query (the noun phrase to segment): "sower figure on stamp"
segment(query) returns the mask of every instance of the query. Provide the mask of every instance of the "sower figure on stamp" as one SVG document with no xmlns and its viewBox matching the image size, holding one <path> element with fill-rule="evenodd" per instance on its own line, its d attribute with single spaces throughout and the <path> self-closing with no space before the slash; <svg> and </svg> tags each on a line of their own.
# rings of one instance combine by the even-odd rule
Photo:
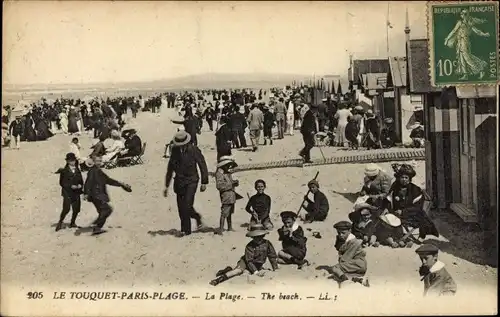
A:
<svg viewBox="0 0 500 317">
<path fill-rule="evenodd" d="M 94 156 L 92 159 L 92 165 L 87 174 L 87 178 L 84 187 L 84 199 L 94 204 L 95 207 L 98 213 L 98 218 L 93 223 L 94 226 L 93 231 L 93 235 L 97 235 L 106 232 L 106 231 L 102 229 L 107 219 L 113 211 L 112 207 L 109 205 L 110 199 L 107 192 L 107 185 L 120 187 L 130 193 L 132 190 L 130 186 L 126 184 L 113 179 L 104 173 L 101 168 L 103 161 L 101 156 Z"/>
<path fill-rule="evenodd" d="M 63 221 L 72 208 L 72 214 L 70 228 L 77 227 L 76 223 L 76 219 L 81 207 L 81 202 L 80 195 L 82 194 L 83 184 L 83 180 L 81 172 L 78 167 L 76 155 L 73 153 L 66 153 L 66 166 L 58 171 L 60 175 L 59 182 L 61 189 L 61 194 L 63 198 L 63 205 L 58 224 L 57 225 L 55 231 L 58 231 L 62 229 Z"/>
<path fill-rule="evenodd" d="M 191 226 L 191 218 L 195 219 L 199 231 L 203 226 L 201 216 L 194 208 L 195 195 L 200 179 L 197 167 L 201 170 L 201 182 L 200 191 L 204 192 L 208 183 L 208 168 L 204 156 L 197 146 L 191 143 L 191 135 L 184 131 L 179 131 L 175 136 L 173 140 L 173 145 L 172 154 L 168 163 L 165 183 L 164 196 L 167 197 L 170 183 L 175 172 L 174 185 L 174 191 L 177 196 L 177 204 L 181 225 L 181 235 L 189 235 L 192 233 Z"/>
<path fill-rule="evenodd" d="M 250 274 L 262 277 L 266 274 L 263 266 L 268 258 L 274 271 L 278 269 L 277 259 L 277 255 L 272 243 L 263 237 L 268 233 L 261 224 L 251 225 L 251 230 L 245 235 L 253 239 L 246 246 L 244 256 L 241 257 L 234 269 L 228 266 L 224 269 L 220 270 L 216 273 L 217 278 L 209 282 L 211 285 L 215 286 L 235 276 L 241 275 L 246 269 Z"/>
<path fill-rule="evenodd" d="M 344 282 L 350 279 L 354 282 L 358 282 L 368 287 L 369 285 L 368 280 L 364 278 L 367 268 L 366 253 L 362 246 L 362 241 L 356 238 L 351 232 L 352 224 L 347 221 L 340 221 L 333 226 L 337 231 L 335 246 L 339 254 L 339 259 L 338 264 L 334 265 L 331 269 L 333 276 L 339 284 L 339 287 Z"/>
</svg>

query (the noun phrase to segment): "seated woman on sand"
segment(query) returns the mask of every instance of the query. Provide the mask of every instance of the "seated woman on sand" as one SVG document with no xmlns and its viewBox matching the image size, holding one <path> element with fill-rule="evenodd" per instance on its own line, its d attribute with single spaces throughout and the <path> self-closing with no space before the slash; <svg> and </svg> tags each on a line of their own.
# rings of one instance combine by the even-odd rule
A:
<svg viewBox="0 0 500 317">
<path fill-rule="evenodd" d="M 386 208 L 393 214 L 400 218 L 403 224 L 412 228 L 419 228 L 419 238 L 424 239 L 429 234 L 439 237 L 438 231 L 423 209 L 425 199 L 425 195 L 422 189 L 418 186 L 412 183 L 412 179 L 416 176 L 416 172 L 412 166 L 407 164 L 393 164 L 394 174 L 396 180 L 392 185 L 387 200 Z"/>
<path fill-rule="evenodd" d="M 111 133 L 111 138 L 113 142 L 109 148 L 107 149 L 106 154 L 102 157 L 103 161 L 104 162 L 108 162 L 116 158 L 120 152 L 121 151 L 125 149 L 125 146 L 123 141 L 121 138 L 120 133 L 116 130 L 112 130 Z"/>
</svg>

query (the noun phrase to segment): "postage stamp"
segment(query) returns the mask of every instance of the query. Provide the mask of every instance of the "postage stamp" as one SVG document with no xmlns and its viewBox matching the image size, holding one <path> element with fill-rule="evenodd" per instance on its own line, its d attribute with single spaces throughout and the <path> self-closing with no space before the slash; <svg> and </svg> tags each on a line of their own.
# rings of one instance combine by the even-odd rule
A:
<svg viewBox="0 0 500 317">
<path fill-rule="evenodd" d="M 428 2 L 428 20 L 429 46 L 432 86 L 483 85 L 496 84 L 499 79 L 498 69 L 499 65 L 498 33 L 499 13 L 498 2 L 464 2 L 460 3 Z"/>
</svg>

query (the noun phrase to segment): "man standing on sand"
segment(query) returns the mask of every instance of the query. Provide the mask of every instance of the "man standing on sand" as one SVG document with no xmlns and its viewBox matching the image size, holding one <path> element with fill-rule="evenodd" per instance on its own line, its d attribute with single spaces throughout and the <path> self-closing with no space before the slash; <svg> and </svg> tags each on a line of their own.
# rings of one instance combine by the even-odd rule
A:
<svg viewBox="0 0 500 317">
<path fill-rule="evenodd" d="M 276 119 L 278 134 L 278 139 L 282 139 L 284 138 L 285 126 L 285 122 L 287 111 L 286 107 L 284 103 L 284 98 L 280 97 L 278 102 L 275 106 L 274 111 Z"/>
<path fill-rule="evenodd" d="M 312 104 L 310 109 L 305 112 L 300 131 L 303 137 L 304 144 L 304 148 L 300 151 L 299 155 L 304 159 L 305 163 L 311 163 L 310 154 L 310 150 L 314 147 L 315 143 L 315 135 L 319 130 L 317 117 L 318 109 L 316 105 Z"/>
<path fill-rule="evenodd" d="M 164 196 L 168 197 L 168 190 L 175 171 L 174 186 L 174 191 L 177 196 L 177 204 L 181 225 L 181 236 L 192 234 L 191 227 L 191 218 L 195 218 L 199 230 L 203 227 L 201 216 L 194 208 L 194 201 L 196 192 L 200 178 L 198 173 L 197 166 L 199 167 L 201 174 L 201 182 L 200 191 L 204 192 L 208 183 L 208 168 L 204 156 L 198 147 L 191 143 L 191 135 L 184 131 L 180 131 L 176 133 L 172 142 L 173 147 L 171 156 L 168 165 L 165 182 Z"/>
<path fill-rule="evenodd" d="M 257 151 L 259 143 L 260 135 L 260 131 L 261 131 L 263 127 L 264 117 L 263 113 L 258 107 L 258 105 L 254 103 L 252 106 L 252 109 L 249 114 L 247 119 L 250 132 L 250 137 L 253 149 L 253 152 Z"/>
</svg>

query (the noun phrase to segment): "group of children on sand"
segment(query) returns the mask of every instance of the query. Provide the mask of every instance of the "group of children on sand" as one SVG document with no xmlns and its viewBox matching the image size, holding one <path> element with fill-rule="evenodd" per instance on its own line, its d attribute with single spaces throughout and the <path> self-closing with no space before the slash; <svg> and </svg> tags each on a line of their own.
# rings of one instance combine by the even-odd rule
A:
<svg viewBox="0 0 500 317">
<path fill-rule="evenodd" d="M 297 221 L 298 215 L 291 211 L 285 211 L 280 214 L 283 226 L 277 230 L 283 248 L 277 254 L 272 243 L 264 238 L 274 227 L 270 219 L 271 197 L 265 193 L 266 184 L 264 180 L 259 179 L 255 183 L 256 194 L 250 197 L 245 209 L 251 216 L 249 226 L 249 230 L 246 235 L 252 239 L 246 246 L 244 254 L 233 268 L 229 266 L 217 272 L 214 280 L 210 281 L 211 285 L 215 286 L 235 276 L 242 275 L 246 269 L 251 275 L 264 276 L 266 271 L 263 266 L 268 258 L 273 271 L 278 269 L 278 264 L 296 264 L 299 270 L 310 263 L 306 260 L 307 246 L 307 239 L 302 228 Z M 351 280 L 369 286 L 367 281 L 364 277 L 367 268 L 365 256 L 365 252 L 362 247 L 362 241 L 356 238 L 351 232 L 352 226 L 350 222 L 342 221 L 334 225 L 338 233 L 335 246 L 339 253 L 339 263 L 331 268 L 333 276 L 339 284 L 347 280 Z M 226 221 L 228 231 L 233 231 L 232 224 L 232 215 L 235 209 L 235 201 L 243 197 L 235 192 L 235 189 L 240 183 L 232 178 L 232 171 L 238 165 L 230 156 L 224 156 L 220 158 L 215 176 L 216 180 L 216 187 L 220 193 L 221 203 L 220 227 L 214 233 L 222 235 Z M 308 183 L 309 189 L 319 191 L 319 183 L 314 180 Z M 319 215 L 324 220 L 328 211 L 328 202 L 326 210 Z"/>
</svg>

